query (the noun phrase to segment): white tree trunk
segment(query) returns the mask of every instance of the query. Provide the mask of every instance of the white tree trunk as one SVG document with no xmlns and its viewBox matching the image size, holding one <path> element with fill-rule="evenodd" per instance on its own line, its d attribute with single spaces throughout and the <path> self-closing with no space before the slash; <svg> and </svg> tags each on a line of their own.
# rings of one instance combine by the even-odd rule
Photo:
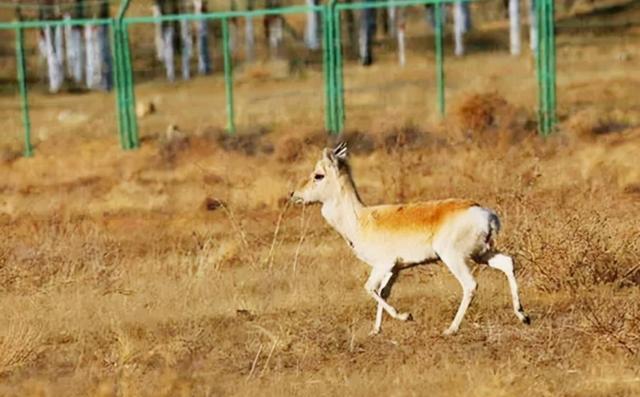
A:
<svg viewBox="0 0 640 397">
<path fill-rule="evenodd" d="M 198 73 L 202 75 L 210 74 L 211 70 L 211 61 L 208 44 L 209 42 L 209 38 L 206 20 L 200 20 L 195 22 L 197 46 L 198 62 Z M 196 15 L 201 15 L 204 11 L 202 0 L 194 0 L 194 7 Z"/>
<path fill-rule="evenodd" d="M 394 6 L 392 5 L 387 8 L 388 24 L 388 33 L 390 37 L 396 37 L 398 30 L 398 26 L 397 15 L 399 10 Z"/>
<path fill-rule="evenodd" d="M 104 90 L 110 90 L 112 86 L 112 63 L 110 42 L 109 33 L 109 28 L 105 25 L 97 26 L 97 45 L 99 49 L 98 54 L 99 54 L 100 74 L 100 87 Z"/>
<path fill-rule="evenodd" d="M 464 35 L 465 31 L 464 26 L 464 11 L 463 4 L 459 1 L 454 3 L 453 9 L 454 25 L 455 55 L 460 56 L 464 55 L 465 50 L 464 45 Z"/>
<path fill-rule="evenodd" d="M 52 93 L 57 93 L 62 85 L 64 77 L 63 67 L 60 61 L 61 55 L 56 54 L 56 50 L 59 50 L 57 37 L 58 35 L 51 26 L 46 26 L 44 29 L 44 39 L 46 51 L 47 66 L 47 70 L 49 86 L 49 91 Z"/>
<path fill-rule="evenodd" d="M 253 17 L 247 16 L 245 22 L 245 57 L 246 61 L 253 61 L 255 57 L 255 31 Z"/>
<path fill-rule="evenodd" d="M 305 43 L 307 47 L 312 50 L 315 50 L 319 48 L 318 29 L 319 18 L 319 13 L 315 11 L 308 11 L 306 14 L 305 39 Z M 317 2 L 314 0 L 305 0 L 308 7 L 309 6 L 314 6 Z"/>
<path fill-rule="evenodd" d="M 163 28 L 163 60 L 164 60 L 167 79 L 171 82 L 175 81 L 174 51 L 174 29 L 173 25 L 169 24 Z"/>
<path fill-rule="evenodd" d="M 94 57 L 93 34 L 94 34 L 92 25 L 85 25 L 84 32 L 85 36 L 86 66 L 85 76 L 86 80 L 86 84 L 89 89 L 92 89 L 94 86 Z"/>
<path fill-rule="evenodd" d="M 73 68 L 75 52 L 73 45 L 72 33 L 73 27 L 68 24 L 64 24 L 64 39 L 66 47 L 66 71 L 68 76 L 73 76 Z M 63 16 L 63 21 L 68 22 L 71 18 L 70 14 L 66 13 Z"/>
<path fill-rule="evenodd" d="M 510 51 L 512 55 L 519 55 L 521 52 L 521 44 L 520 21 L 520 13 L 519 0 L 509 0 L 509 11 L 510 33 Z"/>
<path fill-rule="evenodd" d="M 44 76 L 42 80 L 47 82 L 49 78 L 48 75 L 48 68 L 47 47 L 45 38 L 44 33 L 44 29 L 40 29 L 38 32 L 38 37 L 37 41 L 38 47 L 38 51 L 40 56 L 39 59 L 39 70 L 43 70 L 44 72 L 43 74 Z"/>
<path fill-rule="evenodd" d="M 367 66 L 373 64 L 373 45 L 374 33 L 376 29 L 376 12 L 375 8 L 365 8 L 360 13 L 359 43 L 359 55 L 361 64 Z M 372 2 L 371 0 L 366 2 Z"/>
<path fill-rule="evenodd" d="M 399 62 L 400 66 L 404 67 L 406 63 L 405 48 L 405 29 L 404 25 L 398 27 L 397 34 L 398 46 L 398 50 Z"/>
<path fill-rule="evenodd" d="M 94 77 L 93 88 L 99 89 L 102 88 L 103 65 L 102 60 L 102 52 L 99 27 L 95 26 L 92 26 L 93 35 L 92 36 L 92 40 L 93 52 L 92 50 L 93 60 L 92 60 L 94 67 Z"/>
<path fill-rule="evenodd" d="M 405 48 L 405 19 L 404 10 L 405 9 L 401 8 L 396 10 L 395 20 L 397 25 L 396 28 L 398 44 L 398 50 L 399 64 L 404 67 L 406 63 Z"/>
<path fill-rule="evenodd" d="M 66 52 L 67 72 L 74 82 L 79 83 L 83 82 L 83 38 L 81 28 L 76 26 L 66 25 L 65 28 L 65 34 Z M 71 19 L 67 13 L 65 16 L 65 20 Z"/>
<path fill-rule="evenodd" d="M 193 46 L 193 41 L 189 27 L 188 21 L 184 20 L 180 20 L 181 39 L 182 49 L 181 55 L 182 61 L 182 76 L 184 80 L 190 80 L 190 62 L 192 54 Z"/>
<path fill-rule="evenodd" d="M 164 47 L 162 28 L 162 22 L 154 22 L 154 41 L 156 52 L 156 59 L 161 62 L 164 58 L 164 50 L 163 45 Z M 154 17 L 158 17 L 162 16 L 160 8 L 156 3 L 152 7 L 152 14 Z"/>
<path fill-rule="evenodd" d="M 102 64 L 100 44 L 98 37 L 99 33 L 96 26 L 86 25 L 85 30 L 86 63 L 86 84 L 89 89 L 95 89 L 100 87 L 102 76 Z"/>
<path fill-rule="evenodd" d="M 530 32 L 530 47 L 532 51 L 537 51 L 537 44 L 538 39 L 537 35 L 538 23 L 536 13 L 536 0 L 529 0 L 529 10 Z"/>
<path fill-rule="evenodd" d="M 64 32 L 62 26 L 59 25 L 54 28 L 54 36 L 55 54 L 57 63 L 61 70 L 64 79 Z"/>
<path fill-rule="evenodd" d="M 273 56 L 277 56 L 279 51 L 280 46 L 283 38 L 283 22 L 281 17 L 278 16 L 270 19 L 269 28 L 269 44 L 272 57 Z"/>
</svg>

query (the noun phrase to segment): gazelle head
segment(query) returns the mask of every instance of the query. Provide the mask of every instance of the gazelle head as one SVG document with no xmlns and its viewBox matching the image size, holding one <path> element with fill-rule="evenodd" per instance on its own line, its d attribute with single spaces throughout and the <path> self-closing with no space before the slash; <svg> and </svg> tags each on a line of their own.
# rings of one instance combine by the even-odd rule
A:
<svg viewBox="0 0 640 397">
<path fill-rule="evenodd" d="M 342 142 L 333 149 L 324 148 L 321 159 L 316 164 L 313 171 L 308 179 L 301 184 L 302 186 L 291 194 L 291 199 L 297 203 L 310 203 L 319 202 L 323 203 L 335 197 L 337 193 L 341 191 L 341 176 L 346 168 L 347 152 L 346 142 Z"/>
</svg>

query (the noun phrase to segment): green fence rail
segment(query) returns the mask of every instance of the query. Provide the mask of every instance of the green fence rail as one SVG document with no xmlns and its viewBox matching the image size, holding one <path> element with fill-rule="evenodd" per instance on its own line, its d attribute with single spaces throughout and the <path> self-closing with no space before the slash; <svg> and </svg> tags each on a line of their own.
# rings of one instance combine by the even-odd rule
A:
<svg viewBox="0 0 640 397">
<path fill-rule="evenodd" d="M 234 133 L 236 129 L 235 120 L 233 86 L 233 62 L 229 39 L 229 19 L 316 12 L 320 14 L 323 28 L 322 45 L 322 60 L 323 64 L 325 127 L 328 132 L 335 134 L 343 132 L 346 115 L 344 96 L 344 86 L 341 12 L 347 10 L 360 10 L 368 8 L 399 7 L 422 5 L 433 5 L 435 13 L 435 75 L 438 110 L 441 116 L 445 115 L 446 104 L 445 97 L 444 48 L 444 27 L 442 21 L 442 4 L 451 4 L 455 0 L 386 0 L 373 3 L 339 3 L 335 0 L 330 0 L 327 4 L 311 6 L 296 6 L 246 11 L 237 11 L 138 17 L 124 17 L 132 0 L 122 0 L 116 18 L 104 19 L 75 19 L 51 21 L 21 21 L 0 23 L 0 29 L 14 30 L 16 35 L 17 82 L 19 87 L 24 133 L 24 156 L 31 156 L 33 152 L 31 140 L 31 127 L 26 77 L 24 42 L 24 29 L 42 28 L 47 26 L 108 25 L 111 31 L 114 83 L 119 137 L 122 148 L 126 150 L 138 148 L 140 140 L 135 109 L 136 104 L 129 29 L 130 25 L 186 20 L 190 21 L 211 20 L 221 20 L 227 123 L 227 132 Z M 536 70 L 538 86 L 538 122 L 540 135 L 548 136 L 555 127 L 556 91 L 555 13 L 553 0 L 537 0 L 536 5 L 536 15 L 538 23 L 538 43 L 536 55 Z"/>
</svg>

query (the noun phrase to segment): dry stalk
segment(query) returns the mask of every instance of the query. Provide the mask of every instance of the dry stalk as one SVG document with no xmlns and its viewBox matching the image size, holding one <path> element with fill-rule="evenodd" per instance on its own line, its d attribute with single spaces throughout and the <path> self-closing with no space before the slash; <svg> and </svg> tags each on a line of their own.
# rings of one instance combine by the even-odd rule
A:
<svg viewBox="0 0 640 397">
<path fill-rule="evenodd" d="M 272 240 L 268 254 L 264 261 L 270 270 L 272 268 L 274 259 L 274 252 L 277 239 L 280 229 L 282 221 L 286 212 L 290 206 L 290 201 L 287 201 L 284 207 L 281 211 L 278 218 L 274 232 Z"/>
<path fill-rule="evenodd" d="M 241 241 L 252 264 L 256 265 L 256 259 L 251 249 L 247 239 L 246 234 L 244 230 L 236 219 L 232 210 L 224 203 L 220 201 L 220 206 L 223 210 L 232 227 L 240 238 Z M 204 174 L 206 175 L 206 169 L 196 162 L 192 163 Z"/>
<path fill-rule="evenodd" d="M 303 203 L 302 210 L 300 219 L 301 221 L 301 232 L 299 240 L 295 251 L 293 263 L 293 270 L 294 274 L 296 273 L 300 250 L 305 238 L 306 238 L 308 222 L 305 222 L 305 209 L 306 207 Z"/>
<path fill-rule="evenodd" d="M 250 372 L 247 377 L 247 380 L 251 379 L 255 370 L 261 351 L 262 353 L 263 345 L 261 344 L 252 363 L 251 367 Z"/>
<path fill-rule="evenodd" d="M 269 363 L 278 342 L 278 338 L 275 338 L 266 361 L 261 372 L 259 377 L 262 377 L 265 373 L 265 372 L 268 368 Z"/>
</svg>

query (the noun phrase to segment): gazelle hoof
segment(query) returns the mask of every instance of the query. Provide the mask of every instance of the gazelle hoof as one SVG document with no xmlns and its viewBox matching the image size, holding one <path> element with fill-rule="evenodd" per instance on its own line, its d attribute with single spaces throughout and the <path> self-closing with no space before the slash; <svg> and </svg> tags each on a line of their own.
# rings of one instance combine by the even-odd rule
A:
<svg viewBox="0 0 640 397">
<path fill-rule="evenodd" d="M 380 329 L 375 329 L 375 328 L 369 332 L 369 336 L 371 336 L 372 337 L 380 334 Z"/>
<path fill-rule="evenodd" d="M 457 329 L 453 328 L 448 328 L 448 329 L 444 331 L 442 335 L 445 336 L 451 336 L 457 333 Z"/>
<path fill-rule="evenodd" d="M 399 313 L 397 319 L 401 321 L 412 321 L 413 319 L 412 314 L 410 313 L 405 312 L 405 313 Z"/>
<path fill-rule="evenodd" d="M 521 322 L 527 325 L 530 325 L 531 321 L 530 317 L 526 314 L 522 308 L 519 309 L 521 310 L 516 311 L 516 315 Z"/>
</svg>

